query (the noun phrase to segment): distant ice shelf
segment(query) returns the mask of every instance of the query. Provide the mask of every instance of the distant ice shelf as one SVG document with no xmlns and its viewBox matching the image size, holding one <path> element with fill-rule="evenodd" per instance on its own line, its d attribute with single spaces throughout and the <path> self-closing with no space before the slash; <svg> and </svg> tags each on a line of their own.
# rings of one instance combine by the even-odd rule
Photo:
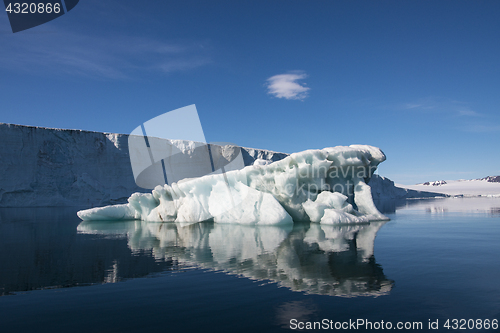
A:
<svg viewBox="0 0 500 333">
<path fill-rule="evenodd" d="M 426 198 L 445 197 L 449 195 L 442 193 L 436 193 L 436 187 L 430 186 L 426 186 L 416 189 L 412 187 L 408 188 L 407 186 L 395 184 L 393 181 L 388 178 L 375 174 L 374 174 L 368 184 L 370 185 L 372 194 L 373 200 L 377 202 L 384 202 L 397 200 L 414 199 Z"/>
<path fill-rule="evenodd" d="M 0 207 L 51 207 L 70 206 L 89 207 L 125 203 L 132 193 L 149 191 L 136 185 L 130 161 L 128 141 L 129 135 L 123 134 L 95 132 L 78 130 L 47 128 L 0 123 Z M 251 165 L 257 159 L 265 163 L 283 159 L 287 154 L 260 149 L 241 148 L 244 165 Z"/>
<path fill-rule="evenodd" d="M 116 220 L 137 219 L 147 221 L 170 222 L 198 222 L 210 220 L 219 223 L 260 224 L 290 224 L 294 221 L 310 221 L 324 224 L 357 223 L 388 219 L 378 211 L 373 202 L 370 187 L 367 183 L 379 164 L 387 158 L 379 148 L 366 145 L 352 145 L 348 147 L 341 146 L 316 150 L 309 150 L 292 154 L 281 160 L 268 164 L 258 160 L 254 165 L 220 174 L 213 174 L 156 187 L 150 194 L 135 193 L 128 200 L 128 204 L 110 206 L 79 211 L 78 216 L 84 220 Z"/>
</svg>

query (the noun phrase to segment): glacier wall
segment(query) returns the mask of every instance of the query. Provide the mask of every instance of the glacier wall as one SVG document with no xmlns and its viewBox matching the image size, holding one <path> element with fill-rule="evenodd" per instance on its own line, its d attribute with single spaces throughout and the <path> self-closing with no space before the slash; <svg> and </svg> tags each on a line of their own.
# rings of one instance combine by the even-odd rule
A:
<svg viewBox="0 0 500 333">
<path fill-rule="evenodd" d="M 125 203 L 133 192 L 151 192 L 137 186 L 134 180 L 128 152 L 128 135 L 123 134 L 92 132 L 88 131 L 44 128 L 0 123 L 0 207 L 82 206 L 86 207 Z M 282 160 L 287 154 L 251 148 L 241 148 L 245 165 L 251 165 L 257 159 L 268 161 Z"/>
<path fill-rule="evenodd" d="M 433 192 L 412 190 L 395 186 L 393 181 L 385 177 L 379 176 L 381 175 L 374 174 L 371 178 L 368 184 L 371 188 L 372 197 L 374 201 L 395 200 L 401 200 L 419 198 L 445 197 L 448 195 Z"/>
</svg>

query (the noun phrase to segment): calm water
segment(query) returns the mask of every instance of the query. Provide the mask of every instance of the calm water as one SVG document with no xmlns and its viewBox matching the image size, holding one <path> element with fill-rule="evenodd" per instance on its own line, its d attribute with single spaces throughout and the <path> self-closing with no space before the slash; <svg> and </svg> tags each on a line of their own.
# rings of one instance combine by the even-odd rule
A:
<svg viewBox="0 0 500 333">
<path fill-rule="evenodd" d="M 500 199 L 495 198 L 425 200 L 383 204 L 392 221 L 351 226 L 324 226 L 316 224 L 297 224 L 293 227 L 254 227 L 208 223 L 187 225 L 132 222 L 112 223 L 83 223 L 75 216 L 76 209 L 0 209 L 0 332 L 136 332 L 148 330 L 171 332 L 270 332 L 290 330 L 291 323 L 331 321 L 332 325 L 361 320 L 357 331 L 366 331 L 366 322 L 392 324 L 394 330 L 398 322 L 422 323 L 423 329 L 410 331 L 428 331 L 429 320 L 438 321 L 439 331 L 454 331 L 443 327 L 447 319 L 500 319 Z M 469 329 L 465 331 L 499 331 L 491 328 L 487 330 Z"/>
</svg>

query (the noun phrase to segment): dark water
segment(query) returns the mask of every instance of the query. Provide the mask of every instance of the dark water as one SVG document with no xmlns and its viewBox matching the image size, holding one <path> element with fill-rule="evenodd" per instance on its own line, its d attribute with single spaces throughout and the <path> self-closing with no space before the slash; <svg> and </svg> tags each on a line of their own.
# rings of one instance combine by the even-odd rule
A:
<svg viewBox="0 0 500 333">
<path fill-rule="evenodd" d="M 298 327 L 299 323 L 320 322 L 324 328 L 337 325 L 359 323 L 356 331 L 382 331 L 390 322 L 394 331 L 398 322 L 414 327 L 408 331 L 428 331 L 429 320 L 434 323 L 438 320 L 439 331 L 453 331 L 453 319 L 480 320 L 483 328 L 478 330 L 477 321 L 458 321 L 456 325 L 470 331 L 499 331 L 493 320 L 500 320 L 500 198 L 480 198 L 476 199 L 444 199 L 385 203 L 391 222 L 344 226 L 327 226 L 316 224 L 297 224 L 292 227 L 255 227 L 207 223 L 187 225 L 132 222 L 112 223 L 82 223 L 75 215 L 75 209 L 0 209 L 0 332 L 140 332 L 150 330 L 165 332 L 273 332 Z M 450 330 L 443 327 L 449 318 Z M 490 329 L 483 329 L 488 319 Z"/>
</svg>

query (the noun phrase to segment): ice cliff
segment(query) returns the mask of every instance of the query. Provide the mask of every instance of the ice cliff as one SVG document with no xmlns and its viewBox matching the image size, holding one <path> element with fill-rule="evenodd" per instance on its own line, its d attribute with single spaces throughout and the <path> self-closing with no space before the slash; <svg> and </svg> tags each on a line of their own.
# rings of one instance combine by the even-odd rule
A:
<svg viewBox="0 0 500 333">
<path fill-rule="evenodd" d="M 265 165 L 258 164 L 235 170 L 182 180 L 178 182 L 156 187 L 151 194 L 136 193 L 131 196 L 128 204 L 110 206 L 79 211 L 78 216 L 84 220 L 117 220 L 138 219 L 147 221 L 170 222 L 198 222 L 210 220 L 220 223 L 263 224 L 287 224 L 293 221 L 311 221 L 325 224 L 354 223 L 388 219 L 378 211 L 373 202 L 370 187 L 366 184 L 379 164 L 385 160 L 385 156 L 381 150 L 375 147 L 364 145 L 352 145 L 348 147 L 341 146 L 316 150 L 309 150 L 292 154 L 281 160 Z"/>
<path fill-rule="evenodd" d="M 75 130 L 55 129 L 7 124 L 0 123 L 0 207 L 90 206 L 99 206 L 126 202 L 132 193 L 147 191 L 136 185 L 131 167 L 128 149 L 128 141 L 129 135 Z M 265 161 L 276 161 L 288 155 L 260 149 L 241 148 L 245 165 L 250 165 L 257 159 Z"/>
<path fill-rule="evenodd" d="M 418 198 L 445 197 L 446 195 L 439 193 L 430 192 L 426 191 L 421 191 L 404 188 L 396 186 L 393 181 L 385 177 L 379 176 L 381 175 L 374 174 L 368 184 L 370 185 L 372 194 L 373 200 L 377 202 L 391 200 L 400 200 Z"/>
</svg>

